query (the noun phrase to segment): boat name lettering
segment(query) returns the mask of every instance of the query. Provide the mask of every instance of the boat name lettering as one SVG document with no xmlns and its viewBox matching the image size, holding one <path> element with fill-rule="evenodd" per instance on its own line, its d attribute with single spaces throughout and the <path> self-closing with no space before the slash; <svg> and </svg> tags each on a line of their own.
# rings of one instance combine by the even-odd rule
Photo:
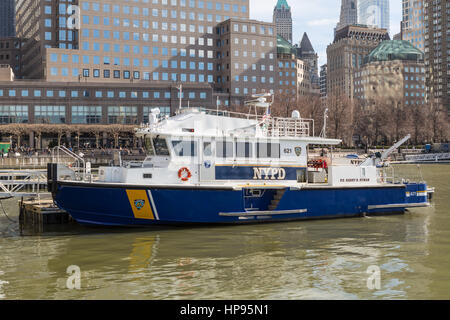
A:
<svg viewBox="0 0 450 320">
<path fill-rule="evenodd" d="M 268 180 L 270 179 L 273 180 L 284 180 L 286 177 L 286 170 L 283 168 L 275 168 L 270 167 L 266 168 L 253 168 L 254 174 L 253 180 L 261 180 L 263 179 Z"/>
<path fill-rule="evenodd" d="M 368 178 L 349 178 L 345 179 L 340 179 L 340 181 L 341 183 L 346 182 L 370 182 L 370 179 Z"/>
</svg>

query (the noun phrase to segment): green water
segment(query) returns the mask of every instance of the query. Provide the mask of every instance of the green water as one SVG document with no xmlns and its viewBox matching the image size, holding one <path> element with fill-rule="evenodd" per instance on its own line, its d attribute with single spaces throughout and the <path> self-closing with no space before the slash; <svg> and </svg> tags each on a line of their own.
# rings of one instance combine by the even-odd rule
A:
<svg viewBox="0 0 450 320">
<path fill-rule="evenodd" d="M 0 299 L 450 299 L 450 165 L 428 165 L 422 167 L 423 178 L 432 186 L 437 187 L 432 208 L 412 210 L 404 215 L 396 216 L 298 222 L 259 225 L 206 228 L 127 229 L 114 230 L 98 228 L 64 227 L 38 235 L 29 231 L 21 232 L 17 223 L 10 222 L 0 213 Z M 66 283 L 69 276 L 66 269 L 72 265 L 79 266 L 81 273 L 81 289 L 68 289 Z M 376 265 L 380 271 L 380 288 L 368 289 L 366 269 Z M 10 218 L 18 220 L 17 200 L 8 200 L 4 204 Z M 417 171 L 415 166 L 401 168 L 401 170 Z"/>
</svg>

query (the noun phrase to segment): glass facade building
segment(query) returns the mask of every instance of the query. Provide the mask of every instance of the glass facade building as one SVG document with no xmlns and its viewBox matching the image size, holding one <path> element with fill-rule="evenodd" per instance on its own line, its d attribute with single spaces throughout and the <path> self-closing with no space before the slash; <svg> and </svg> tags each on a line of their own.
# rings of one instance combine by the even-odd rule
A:
<svg viewBox="0 0 450 320">
<path fill-rule="evenodd" d="M 9 37 L 15 37 L 15 5 L 14 0 L 1 0 L 0 3 L 0 38 Z"/>
<path fill-rule="evenodd" d="M 378 28 L 385 29 L 389 30 L 390 26 L 390 13 L 389 0 L 358 0 L 358 24 L 360 24 Z"/>
<path fill-rule="evenodd" d="M 408 41 L 417 48 L 423 51 L 425 47 L 425 36 L 424 5 L 424 1 L 420 0 L 403 0 L 402 5 L 402 21 L 401 28 L 402 40 Z"/>
</svg>

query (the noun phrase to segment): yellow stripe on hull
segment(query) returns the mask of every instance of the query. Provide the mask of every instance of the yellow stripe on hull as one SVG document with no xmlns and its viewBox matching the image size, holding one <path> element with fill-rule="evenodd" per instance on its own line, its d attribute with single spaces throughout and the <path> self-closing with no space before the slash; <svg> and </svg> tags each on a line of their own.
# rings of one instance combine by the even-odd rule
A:
<svg viewBox="0 0 450 320">
<path fill-rule="evenodd" d="M 126 190 L 134 216 L 136 219 L 140 219 L 155 220 L 154 214 L 149 201 L 147 193 L 145 190 Z"/>
</svg>

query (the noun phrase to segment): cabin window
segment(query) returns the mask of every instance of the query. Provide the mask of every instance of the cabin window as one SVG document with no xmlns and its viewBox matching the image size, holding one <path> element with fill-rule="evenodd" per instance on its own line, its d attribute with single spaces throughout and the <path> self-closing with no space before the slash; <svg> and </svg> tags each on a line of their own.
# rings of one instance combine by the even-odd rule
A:
<svg viewBox="0 0 450 320">
<path fill-rule="evenodd" d="M 153 156 L 155 155 L 152 143 L 150 137 L 145 137 L 144 143 L 144 147 L 146 151 L 147 155 Z"/>
<path fill-rule="evenodd" d="M 150 173 L 146 173 L 148 174 L 144 173 L 143 176 L 144 179 L 152 179 L 152 174 Z"/>
<path fill-rule="evenodd" d="M 257 143 L 257 157 L 260 158 L 280 158 L 280 144 L 278 143 Z"/>
<path fill-rule="evenodd" d="M 154 138 L 153 141 L 153 145 L 155 150 L 155 154 L 158 156 L 170 156 L 169 150 L 166 141 L 166 139 L 162 138 Z"/>
<path fill-rule="evenodd" d="M 232 158 L 233 156 L 233 142 L 225 142 L 220 141 L 216 143 L 216 156 L 219 158 Z"/>
<path fill-rule="evenodd" d="M 237 142 L 236 145 L 236 157 L 239 158 L 252 158 L 252 144 L 248 142 Z"/>
<path fill-rule="evenodd" d="M 175 155 L 181 157 L 196 157 L 197 155 L 197 143 L 194 141 L 172 141 L 172 143 L 174 150 Z"/>
<path fill-rule="evenodd" d="M 211 155 L 212 157 L 212 143 L 210 142 L 204 142 L 204 147 L 203 152 L 204 156 L 210 157 Z"/>
</svg>

